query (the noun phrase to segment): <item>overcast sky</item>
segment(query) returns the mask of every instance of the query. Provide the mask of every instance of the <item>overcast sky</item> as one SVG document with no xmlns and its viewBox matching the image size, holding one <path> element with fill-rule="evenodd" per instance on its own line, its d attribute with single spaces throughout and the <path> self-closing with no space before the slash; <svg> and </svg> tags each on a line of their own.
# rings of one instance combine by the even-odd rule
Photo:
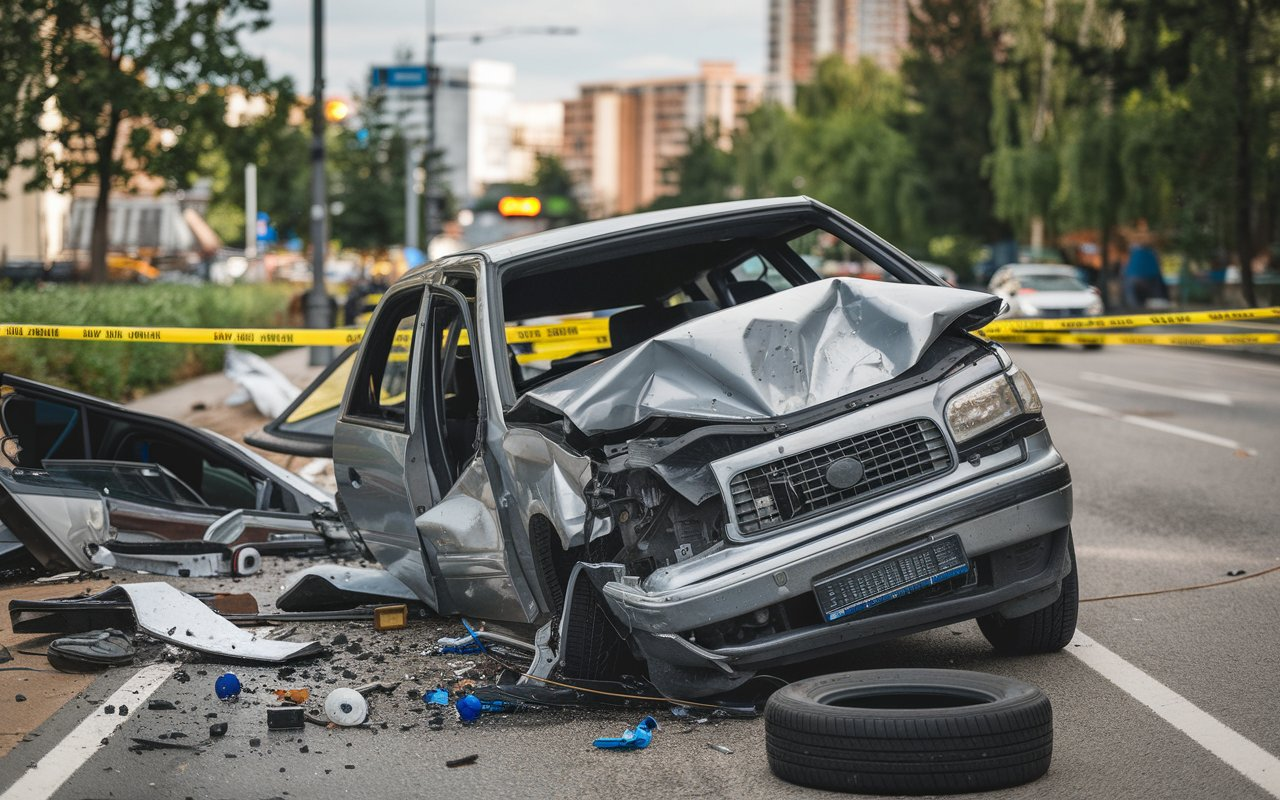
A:
<svg viewBox="0 0 1280 800">
<path fill-rule="evenodd" d="M 485 31 L 508 26 L 574 26 L 577 36 L 520 36 L 472 45 L 468 40 L 437 43 L 437 62 L 461 65 L 478 58 L 508 61 L 516 66 L 515 98 L 520 101 L 568 99 L 575 96 L 578 83 L 606 80 L 696 74 L 699 60 L 733 60 L 742 73 L 762 75 L 765 53 L 767 0 L 451 0 L 436 0 L 436 26 L 439 33 Z M 362 91 L 371 65 L 393 63 L 395 51 L 410 47 L 419 63 L 425 48 L 427 0 L 326 0 L 326 78 L 328 95 Z M 249 49 L 265 58 L 272 75 L 291 74 L 300 93 L 311 92 L 311 0 L 271 0 L 272 26 L 246 40 Z"/>
</svg>

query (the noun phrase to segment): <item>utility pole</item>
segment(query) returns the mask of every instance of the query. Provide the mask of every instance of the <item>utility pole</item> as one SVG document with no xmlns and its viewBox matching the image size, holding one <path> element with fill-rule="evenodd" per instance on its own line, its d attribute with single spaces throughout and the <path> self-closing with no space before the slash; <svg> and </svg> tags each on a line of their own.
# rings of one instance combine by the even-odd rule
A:
<svg viewBox="0 0 1280 800">
<path fill-rule="evenodd" d="M 327 328 L 331 326 L 330 303 L 324 284 L 327 240 L 327 195 L 325 179 L 325 147 L 324 138 L 326 122 L 324 114 L 323 41 L 323 0 L 313 0 L 313 101 L 311 111 L 312 134 L 311 157 L 311 203 L 310 207 L 313 285 L 306 299 L 306 325 L 310 328 Z M 320 366 L 328 364 L 332 358 L 331 347 L 312 346 L 310 350 L 309 365 Z"/>
<path fill-rule="evenodd" d="M 249 163 L 245 167 L 245 257 L 250 260 L 257 257 L 257 171 L 256 164 Z"/>
<path fill-rule="evenodd" d="M 427 85 L 426 90 L 426 144 L 423 160 L 425 219 L 422 250 L 427 253 L 432 240 L 439 232 L 440 221 L 436 218 L 439 206 L 436 187 L 437 181 L 433 171 L 432 160 L 436 150 L 436 119 L 437 85 L 441 73 L 435 62 L 435 48 L 437 37 L 435 29 L 435 0 L 427 0 L 427 29 L 426 52 Z"/>
</svg>

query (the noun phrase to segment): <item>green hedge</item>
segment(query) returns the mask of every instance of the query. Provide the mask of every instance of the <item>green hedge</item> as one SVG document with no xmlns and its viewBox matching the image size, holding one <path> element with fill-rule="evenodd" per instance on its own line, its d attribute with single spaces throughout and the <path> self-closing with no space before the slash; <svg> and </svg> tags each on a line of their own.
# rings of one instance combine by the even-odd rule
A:
<svg viewBox="0 0 1280 800">
<path fill-rule="evenodd" d="M 39 287 L 0 287 L 0 323 L 86 325 L 147 325 L 189 327 L 284 327 L 292 288 L 278 285 L 196 286 L 174 285 L 113 286 L 47 285 Z M 0 336 L 0 370 L 114 400 L 128 400 L 179 381 L 222 368 L 223 347 L 207 345 L 9 339 Z"/>
</svg>

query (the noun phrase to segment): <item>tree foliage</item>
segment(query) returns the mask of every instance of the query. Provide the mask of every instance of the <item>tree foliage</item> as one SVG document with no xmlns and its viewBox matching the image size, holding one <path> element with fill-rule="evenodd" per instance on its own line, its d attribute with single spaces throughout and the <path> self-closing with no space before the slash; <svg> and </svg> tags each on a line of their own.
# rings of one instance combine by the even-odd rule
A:
<svg viewBox="0 0 1280 800">
<path fill-rule="evenodd" d="M 5 133 L 0 134 L 0 178 L 16 166 L 32 168 L 31 188 L 46 186 L 65 189 L 91 181 L 98 185 L 91 249 L 91 272 L 96 279 L 106 279 L 107 197 L 112 189 L 125 186 L 131 176 L 144 173 L 177 182 L 193 170 L 201 154 L 199 130 L 224 130 L 225 94 L 230 87 L 254 94 L 266 87 L 263 62 L 246 54 L 240 46 L 240 34 L 266 25 L 267 0 L 25 0 L 1 0 L 0 26 L 11 49 L 4 58 L 7 88 L 0 90 L 0 113 L 4 113 Z"/>
</svg>

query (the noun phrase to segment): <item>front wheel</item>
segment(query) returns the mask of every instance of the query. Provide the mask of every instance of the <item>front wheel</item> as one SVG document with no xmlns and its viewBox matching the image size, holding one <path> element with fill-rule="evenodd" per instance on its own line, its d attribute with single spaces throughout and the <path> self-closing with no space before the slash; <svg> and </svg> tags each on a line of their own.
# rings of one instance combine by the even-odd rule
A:
<svg viewBox="0 0 1280 800">
<path fill-rule="evenodd" d="M 1079 601 L 1078 568 L 1073 543 L 1068 539 L 1068 556 L 1071 560 L 1071 570 L 1063 580 L 1060 595 L 1052 604 L 1042 609 L 1020 617 L 1006 618 L 996 612 L 977 618 L 980 630 L 997 652 L 1015 655 L 1041 654 L 1061 650 L 1071 641 L 1076 628 Z"/>
</svg>

